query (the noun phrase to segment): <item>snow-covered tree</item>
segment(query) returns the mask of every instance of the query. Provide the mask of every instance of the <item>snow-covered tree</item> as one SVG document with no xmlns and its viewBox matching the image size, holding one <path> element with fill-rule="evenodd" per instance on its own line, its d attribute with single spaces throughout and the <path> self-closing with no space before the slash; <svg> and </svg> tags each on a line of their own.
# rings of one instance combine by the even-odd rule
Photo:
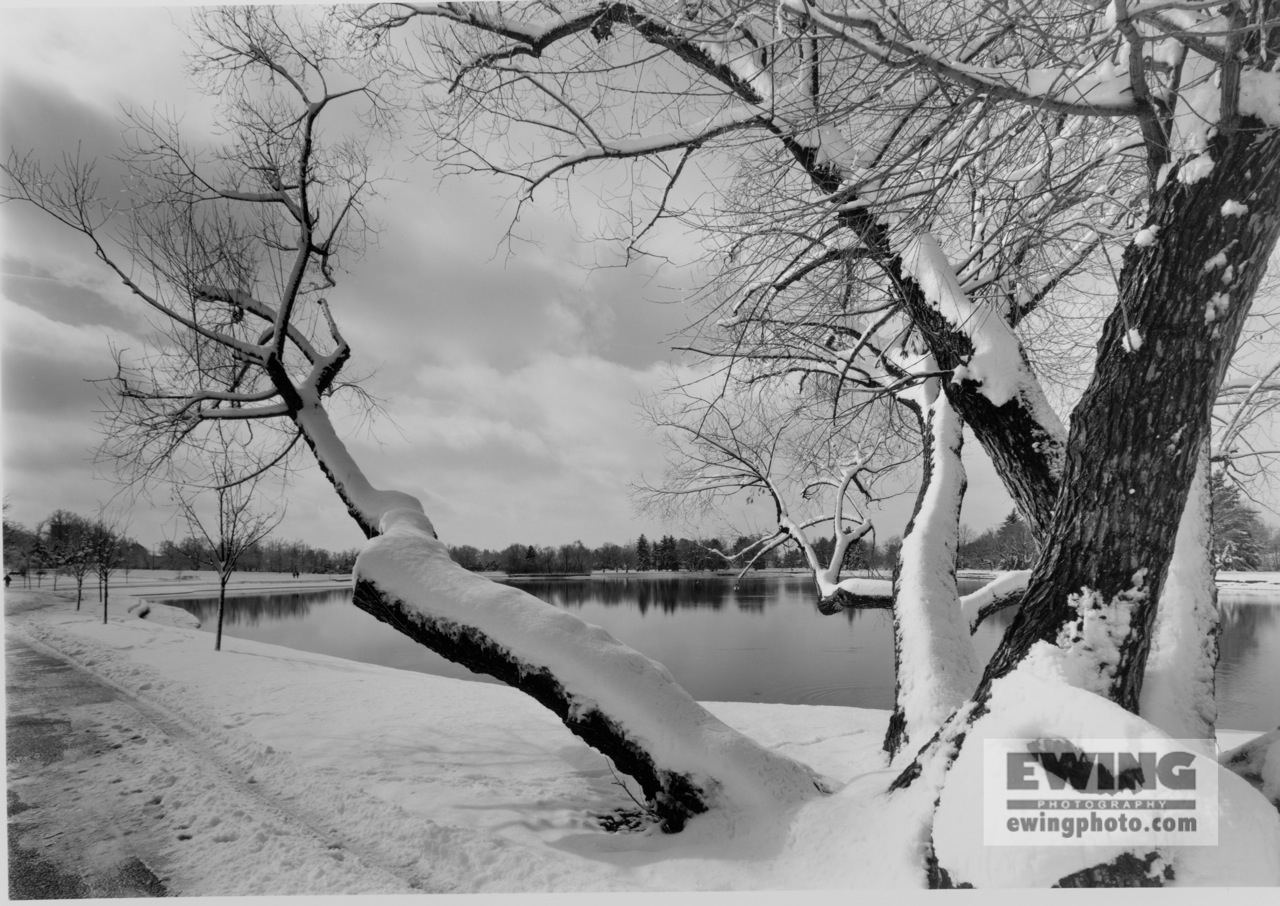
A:
<svg viewBox="0 0 1280 906">
<path fill-rule="evenodd" d="M 1005 883 L 1014 862 L 974 857 L 974 767 L 986 735 L 1080 736 L 1097 719 L 1130 733 L 1212 734 L 1211 593 L 1206 525 L 1210 415 L 1280 228 L 1280 1 L 1250 0 L 1215 6 L 1178 0 L 1009 5 L 986 3 L 673 2 L 381 5 L 350 16 L 370 61 L 420 23 L 427 51 L 399 57 L 428 67 L 423 95 L 446 162 L 510 174 L 529 190 L 620 159 L 637 178 L 619 221 L 628 249 L 640 247 L 658 218 L 686 209 L 724 265 L 708 295 L 708 354 L 838 380 L 907 373 L 933 473 L 901 552 L 899 641 L 902 766 L 887 801 L 908 814 L 931 883 Z M 382 77 L 334 66 L 354 40 L 271 11 L 228 9 L 206 15 L 203 71 L 230 106 L 228 146 L 204 157 L 188 150 L 165 124 L 144 120 L 132 157 L 136 204 L 109 219 L 86 167 L 51 174 L 27 157 L 10 159 L 8 196 L 32 201 L 77 231 L 173 332 L 145 368 L 123 362 L 115 386 L 136 463 L 160 463 L 213 420 L 233 418 L 282 424 L 281 456 L 303 439 L 368 538 L 356 565 L 355 603 L 436 651 L 530 693 L 638 782 L 670 830 L 707 809 L 748 809 L 772 816 L 831 789 L 807 767 L 744 738 L 695 704 L 662 667 L 564 612 L 469 573 L 452 562 L 417 499 L 373 486 L 343 446 L 326 407 L 352 352 L 325 297 L 337 291 L 338 257 L 362 231 L 368 145 L 320 133 L 335 105 L 383 113 Z M 957 471 L 961 421 L 975 433 L 1035 535 L 1040 549 L 1015 620 L 980 677 L 967 659 L 953 574 L 963 473 Z M 1033 883 L 1140 880 L 1158 856 L 1077 849 L 1042 865 Z M 1098 352 L 1080 387 L 1056 390 L 1041 377 L 1070 378 L 1072 361 L 1035 368 L 1071 324 L 1086 323 Z M 1242 846 L 1264 818 L 1234 792 L 1224 826 Z M 699 167 L 725 188 L 699 209 L 681 185 Z M 1197 863 L 1194 851 L 1161 854 L 1172 874 Z M 1051 404 L 1077 395 L 1068 432 Z M 390 68 L 405 88 L 425 73 Z M 1071 280 L 1087 272 L 1090 295 L 1077 295 Z M 933 624 L 948 627 L 936 645 L 922 634 Z"/>
<path fill-rule="evenodd" d="M 846 5 L 811 0 L 708 3 L 400 4 L 371 8 L 359 21 L 385 38 L 414 23 L 449 95 L 430 107 L 444 161 L 522 179 L 526 198 L 581 171 L 621 161 L 635 180 L 617 229 L 631 249 L 662 216 L 678 215 L 704 229 L 725 263 L 704 351 L 778 374 L 874 375 L 895 350 L 924 345 L 949 405 L 976 435 L 1034 533 L 1040 550 L 1012 625 L 969 697 L 895 783 L 899 791 L 927 783 L 946 800 L 946 770 L 982 721 L 1000 723 L 994 690 L 1015 688 L 1045 658 L 1061 667 L 1064 687 L 1084 687 L 1095 699 L 1137 713 L 1154 644 L 1161 655 L 1154 686 L 1167 682 L 1172 661 L 1211 685 L 1209 581 L 1200 461 L 1215 402 L 1280 229 L 1280 33 L 1275 0 L 1217 5 L 1136 0 L 1016 6 L 979 2 Z M 1092 363 L 1043 361 L 1066 330 L 1087 321 L 1098 354 Z M 730 154 L 743 163 L 710 207 L 696 207 L 701 182 L 682 194 L 682 179 L 715 171 Z M 1094 620 L 1099 613 L 1121 629 L 1101 648 L 1063 628 Z M 1041 376 L 1059 379 L 1083 363 L 1084 379 L 1054 391 Z M 491 139 L 518 121 L 523 140 L 503 145 Z M 1074 402 L 1068 432 L 1049 401 Z M 1161 727 L 1186 723 L 1148 712 Z M 934 575 L 929 558 L 911 566 Z"/>
<path fill-rule="evenodd" d="M 90 248 L 165 325 L 154 346 L 139 360 L 118 356 L 119 374 L 109 383 L 118 405 L 107 426 L 111 452 L 132 478 L 149 477 L 177 457 L 196 456 L 220 422 L 254 425 L 263 465 L 285 461 L 300 440 L 305 443 L 368 540 L 355 563 L 355 604 L 446 657 L 508 683 L 535 698 L 638 783 L 664 827 L 673 830 L 709 808 L 777 810 L 820 795 L 829 787 L 811 768 L 742 736 L 696 703 L 664 667 L 568 613 L 519 590 L 481 578 L 453 563 L 420 502 L 407 493 L 376 489 L 348 453 L 328 412 L 352 353 L 326 296 L 336 289 L 341 260 L 357 251 L 364 234 L 372 126 L 387 114 L 380 74 L 340 65 L 350 41 L 306 10 L 232 7 L 208 10 L 198 19 L 203 45 L 193 65 L 225 105 L 228 140 L 220 148 L 201 152 L 183 144 L 173 123 L 134 114 L 127 207 L 112 193 L 99 193 L 92 166 L 70 157 L 51 169 L 29 155 L 12 154 L 6 166 L 6 198 L 33 203 L 85 237 Z"/>
</svg>

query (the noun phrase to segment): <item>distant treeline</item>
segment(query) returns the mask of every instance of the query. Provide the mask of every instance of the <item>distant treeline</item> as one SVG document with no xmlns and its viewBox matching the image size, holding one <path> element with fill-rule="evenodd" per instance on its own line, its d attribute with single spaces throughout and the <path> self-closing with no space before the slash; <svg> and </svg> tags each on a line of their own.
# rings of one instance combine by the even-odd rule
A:
<svg viewBox="0 0 1280 906">
<path fill-rule="evenodd" d="M 58 510 L 32 528 L 4 519 L 4 570 L 40 583 L 43 577 L 73 574 L 87 562 L 96 568 L 100 560 L 108 562 L 111 570 L 127 573 L 132 569 L 149 569 L 181 571 L 201 568 L 197 552 L 203 543 L 191 536 L 180 541 L 166 540 L 149 547 L 126 535 L 118 524 L 107 525 L 99 518 Z M 334 553 L 299 541 L 288 541 L 269 538 L 249 548 L 237 562 L 237 571 L 259 571 L 313 573 L 350 573 L 358 551 L 354 548 Z"/>
<path fill-rule="evenodd" d="M 451 546 L 453 560 L 469 570 L 542 575 L 581 575 L 593 572 L 702 571 L 776 568 L 805 569 L 808 565 L 802 552 L 791 543 L 752 560 L 744 551 L 756 540 L 748 537 L 691 539 L 665 535 L 653 543 L 644 535 L 623 544 L 608 542 L 590 549 L 578 541 L 557 547 L 515 543 L 497 551 L 466 545 Z M 119 525 L 58 509 L 31 529 L 5 518 L 4 523 L 4 570 L 37 581 L 47 575 L 84 575 L 86 570 L 128 571 L 143 568 L 178 571 L 198 568 L 195 553 L 201 543 L 191 536 L 180 541 L 165 540 L 150 548 L 127 536 Z M 1280 571 L 1280 529 L 1267 528 L 1240 489 L 1215 473 L 1212 482 L 1214 564 L 1218 569 Z M 1030 567 L 1037 552 L 1031 531 L 1015 510 L 998 527 L 979 533 L 962 524 L 957 564 L 960 569 L 1017 569 Z M 239 560 L 237 571 L 255 571 L 347 574 L 353 569 L 358 548 L 334 552 L 301 542 L 270 538 L 250 548 Z M 896 536 L 878 545 L 870 535 L 847 550 L 843 569 L 892 572 L 902 541 Z M 821 563 L 828 563 L 834 542 L 827 536 L 814 543 Z"/>
<path fill-rule="evenodd" d="M 623 544 L 608 542 L 594 549 L 577 542 L 556 547 L 516 543 L 497 551 L 465 545 L 449 547 L 450 553 L 457 564 L 474 571 L 498 571 L 510 574 L 543 574 L 570 575 L 597 572 L 694 571 L 740 570 L 749 565 L 754 569 L 777 568 L 803 568 L 806 564 L 802 553 L 793 546 L 777 549 L 751 561 L 750 554 L 737 556 L 754 543 L 754 539 L 739 537 L 734 540 L 677 538 L 667 534 L 653 543 L 643 533 L 636 539 Z M 846 552 L 846 566 L 853 568 L 878 568 L 892 563 L 900 542 L 896 540 L 878 549 L 866 540 Z M 821 555 L 829 557 L 832 546 L 831 538 L 823 538 L 815 544 Z"/>
</svg>

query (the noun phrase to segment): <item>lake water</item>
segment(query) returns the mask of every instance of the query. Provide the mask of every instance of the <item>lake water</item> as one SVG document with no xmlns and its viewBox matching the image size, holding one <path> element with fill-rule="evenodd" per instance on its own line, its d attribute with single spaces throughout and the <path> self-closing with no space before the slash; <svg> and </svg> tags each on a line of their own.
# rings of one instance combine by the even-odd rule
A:
<svg viewBox="0 0 1280 906">
<path fill-rule="evenodd" d="M 817 612 L 810 579 L 798 576 L 747 577 L 736 584 L 732 578 L 611 577 L 607 578 L 512 581 L 517 586 L 610 631 L 616 638 L 666 665 L 694 698 L 706 701 L 750 701 L 891 708 L 894 688 L 892 620 L 888 610 L 847 611 L 828 617 Z M 224 634 L 350 659 L 457 678 L 488 680 L 447 661 L 353 606 L 349 590 L 228 597 Z M 1220 594 L 1223 628 L 1217 684 L 1221 727 L 1270 731 L 1280 723 L 1280 600 L 1261 591 L 1225 589 Z M 1012 616 L 1007 612 L 987 621 L 974 639 L 981 657 L 989 657 Z M 206 631 L 215 627 L 217 599 L 167 601 L 197 615 Z M 962 579 L 962 592 L 978 587 L 978 581 Z"/>
</svg>

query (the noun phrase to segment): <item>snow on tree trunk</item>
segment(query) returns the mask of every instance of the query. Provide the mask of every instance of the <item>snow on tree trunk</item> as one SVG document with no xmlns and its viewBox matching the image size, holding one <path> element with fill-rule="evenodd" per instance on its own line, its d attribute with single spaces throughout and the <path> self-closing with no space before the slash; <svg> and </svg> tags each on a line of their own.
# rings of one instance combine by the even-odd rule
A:
<svg viewBox="0 0 1280 906">
<path fill-rule="evenodd" d="M 879 256 L 915 326 L 925 340 L 940 370 L 956 372 L 958 380 L 946 382 L 945 393 L 992 461 L 1005 488 L 1025 516 L 1037 537 L 1049 527 L 1060 488 L 1066 432 L 1029 366 L 1021 344 L 998 313 L 988 308 L 971 317 L 974 307 L 961 297 L 958 305 L 948 303 L 946 296 L 965 296 L 932 236 L 916 237 L 901 250 L 894 248 L 888 223 L 875 218 L 865 206 L 845 209 L 837 218 Z M 985 384 L 981 374 L 966 374 L 965 370 L 981 347 L 998 350 L 1006 365 L 997 386 Z"/>
<path fill-rule="evenodd" d="M 411 513 L 423 513 L 421 505 L 416 498 L 402 492 L 378 490 L 372 487 L 338 436 L 317 394 L 308 388 L 299 388 L 294 391 L 297 398 L 293 419 L 303 434 L 303 438 L 315 455 L 321 469 L 347 507 L 350 514 L 368 538 L 378 535 L 380 519 L 385 515 L 401 509 Z"/>
<path fill-rule="evenodd" d="M 1176 739 L 1204 740 L 1206 752 L 1213 752 L 1216 709 L 1214 694 L 1214 673 L 1218 657 L 1219 614 L 1212 562 L 1212 537 L 1210 513 L 1209 452 L 1206 444 L 1201 451 L 1191 490 L 1180 521 L 1169 571 L 1158 607 L 1138 713 Z"/>
<path fill-rule="evenodd" d="M 893 607 L 896 678 L 895 704 L 883 745 L 892 760 L 908 742 L 926 740 L 973 691 L 980 672 L 968 629 L 962 615 L 956 577 L 956 564 L 959 542 L 959 515 L 967 480 L 961 459 L 963 425 L 936 378 L 916 388 L 917 399 L 907 401 L 917 411 L 926 458 L 915 510 L 906 529 L 899 558 Z"/>
<path fill-rule="evenodd" d="M 1176 169 L 1153 197 L 1147 228 L 1160 239 L 1150 244 L 1132 244 L 1125 253 L 1117 306 L 1104 326 L 1095 374 L 1072 417 L 1062 492 L 1020 610 L 984 673 L 982 694 L 991 681 L 1013 669 L 1037 641 L 1055 642 L 1064 626 L 1082 619 L 1076 607 L 1080 593 L 1127 618 L 1112 649 L 1098 653 L 1097 671 L 1107 673 L 1107 696 L 1136 712 L 1156 610 L 1180 521 L 1170 515 L 1183 513 L 1200 446 L 1207 434 L 1210 409 L 1280 229 L 1280 131 L 1240 130 L 1214 137 L 1207 152 L 1214 163 L 1206 175 L 1201 167 L 1184 181 Z M 1222 211 L 1231 200 L 1246 205 L 1251 213 L 1229 216 Z"/>
<path fill-rule="evenodd" d="M 568 729 L 610 758 L 619 769 L 637 780 L 666 830 L 679 830 L 690 817 L 720 807 L 778 812 L 829 790 L 827 784 L 807 766 L 762 747 L 716 719 L 675 682 L 665 667 L 616 641 L 609 633 L 518 589 L 490 581 L 455 564 L 417 500 L 403 493 L 374 490 L 342 445 L 322 408 L 314 404 L 296 420 L 353 515 L 371 536 L 354 564 L 355 604 L 444 657 L 521 689 L 557 714 Z"/>
<path fill-rule="evenodd" d="M 1184 177 L 1175 167 L 1153 196 L 1146 229 L 1158 240 L 1130 246 L 1125 255 L 1117 306 L 1103 327 L 1095 373 L 1072 417 L 1060 497 L 1018 613 L 987 666 L 973 700 L 961 706 L 890 785 L 898 792 L 917 784 L 940 791 L 940 804 L 950 795 L 962 796 L 973 775 L 949 773 L 961 757 L 980 757 L 981 737 L 1048 735 L 1049 709 L 1061 710 L 1074 735 L 1137 739 L 1158 728 L 1132 715 L 1133 726 L 1111 733 L 1096 711 L 1109 699 L 1128 712 L 1137 712 L 1156 613 L 1181 521 L 1201 448 L 1207 434 L 1212 405 L 1280 229 L 1280 129 L 1258 129 L 1258 120 L 1245 120 L 1246 126 L 1213 136 L 1196 167 Z M 1229 847 L 1280 846 L 1280 829 L 1254 807 L 1257 803 L 1228 782 L 1240 780 L 1226 771 L 1219 782 L 1235 815 L 1221 819 L 1232 838 L 1215 849 L 1191 847 L 1178 855 L 1191 877 L 1212 877 L 1209 858 Z M 1016 862 L 1004 862 L 1007 876 L 964 857 L 963 838 L 976 830 L 959 819 L 964 809 L 950 813 L 945 831 L 935 814 L 930 883 L 970 882 L 979 866 L 987 883 L 1027 883 Z M 1047 721 L 1002 730 L 1007 702 L 992 692 L 1005 678 L 1048 676 L 1057 687 L 1034 704 Z M 1074 883 L 1146 882 L 1146 851 L 1084 866 L 1074 873 Z M 1257 863 L 1259 871 L 1276 864 L 1270 855 Z"/>
</svg>

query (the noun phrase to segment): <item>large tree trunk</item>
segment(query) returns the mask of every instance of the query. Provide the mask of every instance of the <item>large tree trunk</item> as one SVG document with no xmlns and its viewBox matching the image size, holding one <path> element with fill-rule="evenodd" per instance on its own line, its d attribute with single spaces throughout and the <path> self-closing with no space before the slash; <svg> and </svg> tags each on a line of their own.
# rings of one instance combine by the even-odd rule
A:
<svg viewBox="0 0 1280 906">
<path fill-rule="evenodd" d="M 926 741 L 972 691 L 980 673 L 970 634 L 962 615 L 956 577 L 960 511 L 967 480 L 961 459 L 964 427 L 937 379 L 931 379 L 915 390 L 918 399 L 907 402 L 918 416 L 925 455 L 923 473 L 914 511 L 905 532 L 894 582 L 895 703 L 883 745 L 891 760 L 909 743 Z"/>
<path fill-rule="evenodd" d="M 1011 671 L 1037 642 L 1055 643 L 1064 626 L 1082 621 L 1085 608 L 1106 611 L 1113 622 L 1114 651 L 1099 652 L 1093 667 L 1105 695 L 1136 712 L 1155 614 L 1201 444 L 1206 440 L 1212 404 L 1280 230 L 1280 130 L 1239 130 L 1211 141 L 1212 172 L 1198 181 L 1183 184 L 1176 171 L 1154 197 L 1146 228 L 1159 238 L 1150 246 L 1131 245 L 1125 253 L 1117 306 L 1104 326 L 1094 377 L 1072 417 L 1061 495 L 1021 607 L 984 674 L 979 697 L 993 680 Z M 1222 209 L 1229 200 L 1246 205 L 1249 213 L 1227 216 Z M 1221 252 L 1226 264 L 1211 264 Z"/>
<path fill-rule="evenodd" d="M 993 686 L 1016 672 L 1032 683 L 1046 675 L 1137 712 L 1156 616 L 1214 400 L 1280 228 L 1280 130 L 1259 129 L 1257 120 L 1245 120 L 1251 127 L 1217 135 L 1208 145 L 1213 167 L 1207 176 L 1183 183 L 1175 169 L 1153 199 L 1147 227 L 1159 237 L 1154 244 L 1127 249 L 1117 307 L 1103 328 L 1095 374 L 1072 418 L 1062 491 L 1020 609 L 985 672 L 972 700 L 960 708 L 890 786 L 895 791 L 918 785 L 946 804 L 947 772 L 969 741 L 983 737 L 987 720 L 999 725 L 1000 700 L 993 700 Z M 1116 862 L 1076 871 L 1072 882 L 1121 882 Z M 1094 696 L 1067 688 L 1062 699 L 1074 702 L 1086 727 L 1095 702 L 1114 709 Z M 929 874 L 937 884 L 964 882 L 939 851 Z M 1028 720 L 1017 735 L 1052 734 L 1059 715 L 1046 714 L 1041 727 Z M 1137 884 L 1147 877 L 1139 865 L 1126 880 Z M 1229 201 L 1248 207 L 1245 214 L 1230 214 Z M 1151 725 L 1134 717 L 1133 734 Z M 951 826 L 947 838 L 952 841 L 963 835 Z"/>
<path fill-rule="evenodd" d="M 442 656 L 522 690 L 553 711 L 569 729 L 637 780 L 664 830 L 679 830 L 690 817 L 718 807 L 758 809 L 772 814 L 827 791 L 829 786 L 807 766 L 756 744 L 715 718 L 675 682 L 666 668 L 613 639 L 607 632 L 520 590 L 478 576 L 453 562 L 418 501 L 406 494 L 374 489 L 351 459 L 317 400 L 311 400 L 294 417 L 352 514 L 370 536 L 354 565 L 355 604 Z"/>
</svg>

